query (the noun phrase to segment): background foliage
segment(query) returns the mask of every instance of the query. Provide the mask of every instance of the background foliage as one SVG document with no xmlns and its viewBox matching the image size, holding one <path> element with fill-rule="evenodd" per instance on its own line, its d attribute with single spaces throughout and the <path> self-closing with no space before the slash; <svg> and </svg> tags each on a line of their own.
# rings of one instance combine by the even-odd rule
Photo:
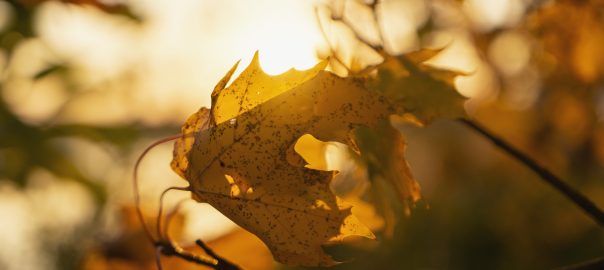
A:
<svg viewBox="0 0 604 270">
<path fill-rule="evenodd" d="M 298 47 L 303 39 L 320 57 L 336 52 L 348 67 L 355 67 L 360 52 L 368 62 L 372 57 L 336 19 L 347 20 L 365 40 L 378 41 L 362 1 L 344 1 L 282 4 L 268 1 L 253 4 L 246 12 L 255 14 L 282 13 L 284 18 L 293 8 L 306 15 L 307 21 L 270 21 L 267 25 L 279 24 L 302 39 L 286 40 L 273 33 L 250 35 L 244 25 L 253 23 L 251 17 L 238 16 L 241 2 L 229 2 L 221 6 L 208 2 L 186 9 L 173 2 L 161 5 L 145 1 L 0 1 L 0 229 L 0 269 L 153 269 L 153 253 L 133 216 L 129 176 L 135 157 L 148 142 L 177 132 L 187 114 L 206 104 L 211 87 L 236 59 L 250 57 L 256 48 L 278 51 L 280 47 L 291 46 L 283 54 L 273 53 L 273 67 L 286 68 L 287 55 L 309 52 Z M 415 0 L 411 1 L 384 1 L 380 9 L 387 51 L 398 54 L 427 46 L 448 46 L 436 63 L 471 73 L 457 82 L 460 92 L 470 98 L 465 107 L 470 115 L 560 175 L 599 204 L 604 206 L 604 50 L 604 1 L 539 0 L 478 1 Z M 424 201 L 407 217 L 402 214 L 392 237 L 370 251 L 347 251 L 361 254 L 355 262 L 339 265 L 336 269 L 358 269 L 396 267 L 403 269 L 522 269 L 551 268 L 602 256 L 604 249 L 604 234 L 591 220 L 530 172 L 467 128 L 453 121 L 441 121 L 422 129 L 400 125 L 409 142 L 408 154 L 412 170 L 422 186 Z M 258 239 L 228 224 L 205 206 L 188 205 L 174 223 L 174 234 L 187 242 L 200 237 L 207 239 L 219 254 L 252 269 L 278 268 Z M 170 146 L 165 146 L 144 165 L 146 211 L 152 219 L 159 190 L 180 181 L 169 172 Z M 172 258 L 163 262 L 179 269 L 200 268 Z M 328 44 L 317 26 L 314 8 L 329 5 L 331 9 L 318 8 L 322 23 Z M 345 74 L 347 70 L 333 62 L 334 71 Z M 232 17 L 239 17 L 240 23 L 227 23 Z M 312 30 L 299 29 L 299 22 Z"/>
</svg>

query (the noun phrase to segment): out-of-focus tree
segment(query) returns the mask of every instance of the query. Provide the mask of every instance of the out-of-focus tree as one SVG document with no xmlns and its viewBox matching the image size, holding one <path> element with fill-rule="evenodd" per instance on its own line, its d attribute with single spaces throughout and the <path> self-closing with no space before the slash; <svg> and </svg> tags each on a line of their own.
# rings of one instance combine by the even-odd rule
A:
<svg viewBox="0 0 604 270">
<path fill-rule="evenodd" d="M 145 137 L 163 136 L 168 130 L 175 129 L 175 125 L 152 126 L 135 122 L 112 126 L 72 123 L 56 123 L 58 115 L 47 117 L 40 121 L 33 121 L 19 114 L 19 103 L 8 103 L 5 98 L 11 98 L 10 93 L 31 91 L 34 85 L 47 78 L 63 81 L 63 85 L 70 85 L 78 68 L 54 59 L 35 69 L 34 73 L 26 74 L 19 72 L 19 66 L 28 60 L 17 56 L 19 50 L 30 44 L 41 42 L 34 28 L 37 8 L 43 1 L 9 1 L 0 3 L 4 12 L 3 25 L 0 31 L 0 52 L 4 60 L 1 67 L 0 94 L 0 180 L 4 186 L 14 184 L 21 188 L 33 186 L 30 179 L 41 171 L 51 173 L 53 180 L 72 181 L 78 186 L 85 188 L 84 192 L 93 198 L 93 215 L 72 230 L 65 228 L 71 234 L 64 238 L 57 238 L 41 235 L 36 241 L 51 258 L 50 263 L 49 268 L 64 269 L 77 269 L 81 259 L 93 242 L 99 240 L 103 212 L 107 211 L 106 207 L 108 192 L 105 179 L 99 179 L 86 172 L 77 163 L 80 158 L 66 140 L 82 140 L 98 145 L 118 162 L 126 162 L 125 156 L 130 154 L 135 143 Z M 138 23 L 138 20 L 125 5 L 111 5 L 96 1 L 65 1 L 75 4 L 91 5 L 115 16 L 125 16 Z M 67 86 L 68 95 L 75 96 L 84 90 Z M 0 268 L 10 269 L 9 264 L 0 263 Z M 41 100 L 40 107 L 45 107 L 45 100 Z M 41 228 L 52 233 L 52 228 Z M 35 55 L 30 55 L 31 61 L 35 61 Z M 3 216 L 2 219 L 11 219 L 11 216 Z M 7 87 L 17 88 L 8 92 Z M 64 106 L 71 100 L 66 98 Z M 50 227 L 54 226 L 50 216 Z"/>
<path fill-rule="evenodd" d="M 433 64 L 461 70 L 469 75 L 457 80 L 459 91 L 470 98 L 465 107 L 470 115 L 570 182 L 600 205 L 604 205 L 604 64 L 604 2 L 597 0 L 579 1 L 567 0 L 449 1 L 445 0 L 375 1 L 338 0 L 317 3 L 317 18 L 327 41 L 318 49 L 320 58 L 330 55 L 331 70 L 342 75 L 380 61 L 370 46 L 380 46 L 391 54 L 399 54 L 425 47 L 444 48 Z M 174 120 L 153 122 L 137 117 L 106 123 L 65 122 L 57 111 L 94 89 L 117 87 L 126 90 L 107 99 L 132 100 L 133 71 L 125 69 L 103 81 L 81 82 L 88 74 L 76 59 L 67 59 L 40 34 L 40 6 L 56 4 L 51 1 L 1 1 L 0 4 L 0 91 L 0 191 L 23 196 L 0 208 L 22 207 L 32 212 L 30 216 L 21 217 L 3 209 L 2 221 L 36 219 L 45 211 L 50 218 L 40 230 L 33 229 L 30 241 L 47 255 L 43 258 L 28 258 L 58 269 L 154 269 L 154 253 L 133 217 L 130 203 L 113 201 L 113 195 L 129 187 L 128 174 L 113 175 L 98 173 L 102 157 L 127 169 L 144 142 L 174 133 L 180 124 Z M 398 268 L 524 269 L 557 267 L 601 256 L 604 251 L 604 233 L 576 208 L 553 190 L 535 180 L 535 176 L 507 156 L 499 153 L 481 138 L 455 123 L 444 121 L 422 130 L 398 123 L 408 136 L 410 164 L 421 185 L 424 199 L 408 217 L 400 213 L 391 238 L 383 237 L 376 249 L 344 251 L 357 257 L 355 261 L 338 265 L 334 269 Z M 220 254 L 250 269 L 287 268 L 271 262 L 266 249 L 250 234 L 236 231 L 209 243 Z M 139 13 L 144 1 L 87 1 L 62 1 L 66 7 L 88 9 L 93 14 L 119 20 L 141 33 L 148 22 Z M 63 238 L 53 236 L 63 224 L 51 217 L 60 213 L 78 212 L 76 205 L 54 213 L 54 204 L 35 189 L 46 186 L 77 192 L 57 192 L 56 197 L 92 198 L 90 213 Z M 39 85 L 55 86 L 36 90 L 47 94 L 35 105 L 23 109 L 16 94 L 27 93 Z M 163 261 L 166 267 L 198 269 L 193 265 L 172 258 Z M 7 262 L 9 255 L 0 257 L 0 268 L 13 269 L 15 264 L 31 270 L 30 263 Z M 39 118 L 34 116 L 48 104 L 60 108 Z M 61 88 L 61 102 L 53 102 L 54 88 Z M 59 204 L 85 204 L 85 199 L 75 203 L 54 198 Z M 212 16 L 212 12 L 199 12 L 199 21 Z M 176 221 L 174 234 L 179 235 L 183 221 Z M 28 247 L 3 247 L 18 253 Z M 86 161 L 90 152 L 99 150 L 92 161 Z M 115 108 L 106 108 L 108 115 Z"/>
</svg>

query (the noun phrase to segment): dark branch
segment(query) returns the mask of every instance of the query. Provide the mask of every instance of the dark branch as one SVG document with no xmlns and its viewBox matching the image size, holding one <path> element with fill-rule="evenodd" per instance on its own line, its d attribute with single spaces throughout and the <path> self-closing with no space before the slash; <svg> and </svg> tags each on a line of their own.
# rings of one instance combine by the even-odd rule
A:
<svg viewBox="0 0 604 270">
<path fill-rule="evenodd" d="M 599 270 L 604 269 L 604 257 L 600 257 L 600 258 L 591 259 L 591 260 L 567 266 L 556 268 L 553 270 Z"/>
<path fill-rule="evenodd" d="M 196 244 L 202 248 L 208 255 L 217 260 L 217 262 L 216 269 L 227 270 L 237 270 L 241 269 L 240 267 L 230 262 L 217 254 L 206 245 L 205 244 L 205 243 L 198 239 L 197 241 L 196 239 Z"/>
<path fill-rule="evenodd" d="M 170 243 L 165 241 L 159 241 L 154 245 L 160 250 L 163 255 L 168 256 L 173 256 L 178 257 L 190 262 L 210 267 L 216 269 L 217 262 L 209 258 L 205 258 L 195 254 L 191 253 L 180 248 L 176 247 Z"/>
<path fill-rule="evenodd" d="M 488 139 L 495 145 L 528 167 L 537 174 L 547 183 L 564 195 L 579 207 L 601 226 L 604 226 L 604 212 L 600 209 L 588 198 L 573 188 L 568 184 L 532 159 L 518 150 L 477 123 L 471 120 L 465 119 L 459 119 L 463 123 Z"/>
<path fill-rule="evenodd" d="M 196 243 L 198 245 L 206 252 L 209 257 L 202 256 L 189 252 L 166 241 L 159 241 L 155 243 L 156 247 L 160 250 L 163 255 L 168 256 L 173 256 L 178 257 L 187 261 L 193 263 L 210 267 L 217 270 L 241 270 L 242 268 L 219 256 L 215 253 L 200 240 L 197 240 Z"/>
</svg>

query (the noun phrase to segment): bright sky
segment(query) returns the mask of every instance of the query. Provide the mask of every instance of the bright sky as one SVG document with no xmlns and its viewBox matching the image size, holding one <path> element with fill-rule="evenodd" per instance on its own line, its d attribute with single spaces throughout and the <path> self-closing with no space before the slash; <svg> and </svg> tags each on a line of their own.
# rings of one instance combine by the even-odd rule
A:
<svg viewBox="0 0 604 270">
<path fill-rule="evenodd" d="M 122 87 L 136 88 L 128 107 L 120 104 L 102 104 L 114 99 L 94 96 L 95 105 L 75 103 L 71 110 L 67 110 L 65 116 L 69 121 L 91 121 L 112 123 L 131 119 L 131 115 L 153 123 L 182 119 L 202 105 L 209 106 L 209 94 L 214 85 L 235 62 L 241 59 L 240 70 L 245 67 L 256 50 L 260 51 L 261 63 L 268 73 L 278 74 L 292 67 L 305 68 L 313 66 L 317 61 L 316 48 L 322 41 L 322 37 L 316 26 L 312 1 L 180 1 L 177 6 L 171 1 L 138 0 L 132 6 L 146 21 L 142 28 L 114 16 L 108 16 L 90 8 L 68 7 L 59 3 L 45 4 L 40 15 L 39 26 L 41 34 L 53 50 L 89 72 L 81 77 L 84 84 L 99 83 L 129 74 L 130 84 Z M 110 106 L 116 110 L 99 115 L 97 108 Z M 107 95 L 108 90 L 98 95 Z"/>
</svg>

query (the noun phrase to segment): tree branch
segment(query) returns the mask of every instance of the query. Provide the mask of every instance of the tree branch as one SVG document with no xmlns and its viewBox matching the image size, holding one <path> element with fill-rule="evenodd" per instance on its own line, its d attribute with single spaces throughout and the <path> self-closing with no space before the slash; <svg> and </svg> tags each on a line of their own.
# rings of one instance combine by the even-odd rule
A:
<svg viewBox="0 0 604 270">
<path fill-rule="evenodd" d="M 591 259 L 591 260 L 567 266 L 556 268 L 553 270 L 599 270 L 604 269 L 604 257 L 600 257 L 600 258 Z"/>
<path fill-rule="evenodd" d="M 207 246 L 201 240 L 197 240 L 196 243 L 198 245 L 206 252 L 209 257 L 204 257 L 187 251 L 166 241 L 159 241 L 155 243 L 156 246 L 164 256 L 174 256 L 196 264 L 207 266 L 217 270 L 241 270 L 242 268 L 219 256 L 215 253 Z"/>
<path fill-rule="evenodd" d="M 202 241 L 198 239 L 195 243 L 199 246 L 210 256 L 217 260 L 216 269 L 225 270 L 237 270 L 241 269 L 240 267 L 236 265 L 225 259 L 217 254 L 212 250 Z"/>
<path fill-rule="evenodd" d="M 470 128 L 482 135 L 489 140 L 496 146 L 503 150 L 532 170 L 534 172 L 541 177 L 541 179 L 553 187 L 568 198 L 592 218 L 595 222 L 604 227 L 604 212 L 593 202 L 584 195 L 570 186 L 560 178 L 556 176 L 547 169 L 540 165 L 534 160 L 526 155 L 486 129 L 476 122 L 468 119 L 460 119 L 460 121 Z"/>
<path fill-rule="evenodd" d="M 166 241 L 158 241 L 155 245 L 158 250 L 165 256 L 174 256 L 196 264 L 207 266 L 216 269 L 217 261 L 209 258 L 205 258 L 195 254 L 189 252 L 179 247 L 176 247 L 170 243 Z"/>
</svg>

